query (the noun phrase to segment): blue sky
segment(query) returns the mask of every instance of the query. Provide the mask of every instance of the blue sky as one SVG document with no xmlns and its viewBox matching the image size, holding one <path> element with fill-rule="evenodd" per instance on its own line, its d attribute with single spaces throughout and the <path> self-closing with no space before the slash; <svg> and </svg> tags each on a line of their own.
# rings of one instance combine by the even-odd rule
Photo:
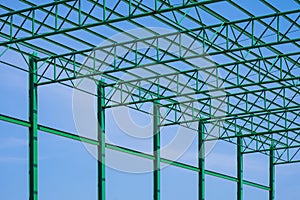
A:
<svg viewBox="0 0 300 200">
<path fill-rule="evenodd" d="M 46 133 L 39 132 L 39 191 L 40 199 L 46 200 L 55 199 L 72 199 L 76 200 L 87 199 L 96 199 L 96 161 L 80 142 L 73 141 Z M 1 175 L 0 184 L 0 198 L 11 200 L 28 199 L 28 175 L 27 158 L 28 152 L 27 137 L 28 129 L 4 122 L 0 122 L 0 171 Z M 73 90 L 57 85 L 39 87 L 39 123 L 72 132 L 76 131 L 72 117 L 71 103 Z M 2 101 L 0 106 L 1 114 L 18 117 L 23 119 L 27 119 L 27 74 L 1 65 L 0 82 Z M 152 173 L 138 174 L 131 174 L 107 168 L 107 199 L 111 200 L 126 199 L 136 200 L 141 199 L 152 199 Z M 197 199 L 197 173 L 173 167 L 168 167 L 162 170 L 162 199 Z M 297 199 L 299 192 L 299 163 L 276 167 L 276 200 Z M 235 146 L 221 141 L 208 156 L 206 165 L 208 169 L 235 176 Z M 268 157 L 258 154 L 244 156 L 244 175 L 245 179 L 264 184 L 268 184 Z M 235 183 L 206 175 L 206 199 L 235 199 L 236 195 L 235 188 Z M 267 199 L 268 192 L 245 186 L 244 199 Z M 126 145 L 131 144 L 132 148 L 138 149 L 146 145 L 145 141 L 138 142 L 124 137 L 122 140 L 112 140 L 119 145 Z M 183 156 L 182 161 L 192 164 L 196 162 L 190 154 Z M 107 123 L 107 134 L 118 131 L 113 123 Z M 151 165 L 150 161 L 140 159 L 141 162 Z M 162 140 L 168 140 L 172 136 L 163 136 Z M 189 152 L 193 152 L 194 146 L 193 144 Z M 117 134 L 123 134 L 120 130 Z M 151 146 L 151 140 L 150 144 L 145 146 Z"/>
<path fill-rule="evenodd" d="M 80 200 L 95 200 L 97 195 L 96 161 L 82 143 L 45 133 L 39 131 L 39 196 L 41 200 L 63 200 L 67 199 Z M 0 199 L 13 200 L 28 199 L 28 132 L 26 128 L 0 121 Z M 39 123 L 51 127 L 71 132 L 76 132 L 72 111 L 72 90 L 57 84 L 39 87 Z M 0 113 L 27 120 L 28 100 L 27 74 L 0 64 L 0 90 L 1 94 L 0 107 Z M 131 174 L 107 168 L 107 200 L 152 200 L 152 173 Z M 197 173 L 170 166 L 163 169 L 161 174 L 162 188 L 161 194 L 163 200 L 185 199 L 190 200 L 197 200 Z M 276 200 L 293 200 L 299 198 L 300 190 L 300 163 L 276 166 Z M 206 168 L 212 170 L 234 176 L 236 175 L 236 153 L 235 146 L 224 142 L 219 142 L 206 159 Z M 268 185 L 268 157 L 258 154 L 244 156 L 244 179 Z M 107 113 L 106 133 L 110 135 L 111 141 L 116 144 L 140 150 L 150 151 L 152 147 L 152 139 L 144 140 L 134 139 L 125 135 L 112 120 L 111 113 Z M 236 183 L 210 176 L 206 176 L 206 199 L 211 200 L 220 199 L 231 200 L 236 198 Z M 262 200 L 268 198 L 268 192 L 250 187 L 244 186 L 244 200 Z M 196 141 L 194 141 L 190 148 L 180 161 L 196 165 Z M 1 59 L 15 61 L 20 66 L 27 66 L 21 56 L 9 51 Z M 172 129 L 167 129 L 162 137 L 162 142 L 166 144 L 173 138 Z M 136 115 L 137 122 L 142 124 L 150 122 L 148 116 Z M 149 165 L 153 163 L 144 159 L 139 159 L 139 162 Z M 255 8 L 254 12 L 261 14 L 259 9 Z M 284 4 L 285 9 L 291 9 L 288 5 Z"/>
</svg>

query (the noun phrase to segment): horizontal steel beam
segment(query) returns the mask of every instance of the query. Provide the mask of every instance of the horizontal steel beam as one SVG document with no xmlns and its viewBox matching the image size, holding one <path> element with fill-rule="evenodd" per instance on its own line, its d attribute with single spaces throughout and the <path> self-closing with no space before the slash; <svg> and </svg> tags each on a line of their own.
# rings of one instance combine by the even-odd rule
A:
<svg viewBox="0 0 300 200">
<path fill-rule="evenodd" d="M 8 45 L 10 44 L 22 42 L 39 38 L 65 33 L 78 30 L 90 28 L 98 26 L 110 24 L 126 20 L 130 20 L 150 16 L 154 14 L 160 14 L 164 13 L 171 12 L 178 9 L 184 9 L 197 6 L 223 1 L 224 0 L 204 0 L 206 1 L 196 2 L 190 1 L 190 4 L 179 5 L 175 5 L 170 8 L 166 8 L 163 6 L 155 8 L 154 7 L 150 9 L 146 12 L 137 14 L 128 14 L 127 16 L 119 18 L 115 18 L 111 19 L 105 18 L 104 19 L 105 15 L 99 15 L 99 21 L 92 23 L 88 23 L 84 24 L 79 19 L 75 26 L 70 28 L 58 29 L 54 33 L 53 31 L 49 32 L 37 33 L 35 29 L 31 29 L 31 35 L 24 36 L 18 35 L 13 36 L 13 33 L 9 34 L 12 36 L 11 39 L 3 42 L 0 42 L 0 46 Z M 34 13 L 40 9 L 46 7 L 58 5 L 60 6 L 63 5 L 58 3 L 56 4 L 47 4 L 35 7 L 29 10 L 25 10 L 15 11 L 15 13 L 10 15 L 9 13 L 2 16 L 2 18 L 6 18 L 8 19 L 2 23 L 12 26 L 13 24 L 13 20 L 8 20 L 10 18 L 14 18 L 14 15 L 25 14 L 28 12 L 33 13 L 31 17 L 24 17 L 23 20 L 31 22 L 33 27 L 35 24 L 35 18 Z M 52 9 L 47 15 L 53 14 Z M 103 10 L 107 10 L 104 4 L 103 6 Z M 73 6 L 79 1 L 75 0 Z M 80 16 L 80 12 L 77 12 L 78 16 Z M 54 13 L 56 17 L 58 13 Z M 106 16 L 110 16 L 108 12 Z M 68 8 L 64 6 L 65 10 Z M 72 10 L 72 8 L 69 9 Z"/>
<path fill-rule="evenodd" d="M 38 125 L 38 130 L 41 131 L 70 139 L 79 141 L 87 143 L 93 145 L 99 145 L 99 142 L 96 140 L 79 136 L 73 133 L 67 132 L 52 128 L 41 125 Z M 138 151 L 115 145 L 107 143 L 106 144 L 106 148 L 117 151 L 144 158 L 154 160 L 154 155 L 143 153 Z M 194 166 L 163 158 L 161 158 L 161 162 L 167 164 L 177 167 L 197 172 L 201 171 L 200 170 L 200 169 Z M 10 123 L 27 127 L 30 127 L 30 123 L 26 121 L 0 114 L 0 120 L 5 121 Z M 231 181 L 237 182 L 237 178 L 235 177 L 223 174 L 209 170 L 205 170 L 205 174 L 216 177 L 224 179 Z M 250 186 L 255 187 L 259 189 L 265 190 L 269 190 L 269 187 L 267 186 L 250 181 L 244 180 L 244 184 Z"/>
</svg>

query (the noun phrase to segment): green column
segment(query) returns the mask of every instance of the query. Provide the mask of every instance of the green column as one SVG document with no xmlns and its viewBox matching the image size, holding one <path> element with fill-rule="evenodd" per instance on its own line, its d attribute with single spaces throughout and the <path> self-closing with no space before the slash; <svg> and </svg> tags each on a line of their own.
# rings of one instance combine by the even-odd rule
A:
<svg viewBox="0 0 300 200">
<path fill-rule="evenodd" d="M 37 200 L 38 198 L 38 132 L 37 109 L 37 71 L 36 54 L 33 54 L 33 55 L 29 57 L 29 120 L 30 124 L 29 131 L 29 199 L 32 200 Z"/>
<path fill-rule="evenodd" d="M 205 152 L 204 137 L 205 139 L 204 130 L 204 124 L 200 121 L 198 125 L 198 166 L 199 170 L 198 179 L 199 188 L 198 193 L 198 199 L 200 200 L 204 200 L 205 198 Z"/>
<path fill-rule="evenodd" d="M 98 108 L 97 108 L 98 128 L 98 139 L 99 145 L 97 146 L 98 154 L 98 161 L 97 165 L 98 171 L 98 200 L 105 200 L 105 149 L 105 109 L 104 111 L 105 100 L 104 85 L 100 82 L 98 83 L 97 92 L 97 102 Z"/>
<path fill-rule="evenodd" d="M 154 177 L 153 178 L 154 200 L 160 200 L 160 130 L 159 125 L 160 121 L 159 110 L 159 106 L 158 104 L 154 102 L 153 107 L 153 152 L 154 156 L 153 167 L 154 171 L 153 173 Z"/>
<path fill-rule="evenodd" d="M 269 185 L 270 189 L 269 192 L 269 200 L 274 200 L 275 198 L 275 173 L 274 156 L 274 148 L 272 144 L 270 149 L 269 164 L 269 169 L 270 167 L 269 171 L 270 175 L 269 173 Z"/>
<path fill-rule="evenodd" d="M 242 138 L 238 136 L 237 139 L 237 180 L 238 178 L 237 187 L 237 198 L 238 200 L 242 200 L 243 198 L 243 163 L 242 146 Z"/>
</svg>

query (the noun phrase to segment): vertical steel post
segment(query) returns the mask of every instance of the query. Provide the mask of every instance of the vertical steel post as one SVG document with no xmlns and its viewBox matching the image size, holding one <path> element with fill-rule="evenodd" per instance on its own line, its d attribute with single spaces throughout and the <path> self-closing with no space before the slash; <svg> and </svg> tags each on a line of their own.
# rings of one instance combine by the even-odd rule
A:
<svg viewBox="0 0 300 200">
<path fill-rule="evenodd" d="M 237 180 L 238 178 L 237 187 L 237 198 L 238 200 L 242 200 L 243 198 L 243 163 L 242 146 L 242 137 L 238 136 L 237 139 Z"/>
<path fill-rule="evenodd" d="M 275 198 L 275 173 L 274 156 L 274 148 L 272 143 L 270 150 L 269 163 L 269 188 L 270 186 L 269 195 L 269 200 L 274 200 Z"/>
<path fill-rule="evenodd" d="M 98 133 L 97 137 L 99 144 L 97 147 L 98 153 L 98 161 L 97 165 L 98 171 L 98 200 L 105 200 L 105 190 L 106 192 L 105 185 L 105 181 L 106 183 L 105 176 L 105 126 L 105 112 L 104 108 L 105 102 L 105 94 L 104 87 L 102 82 L 99 82 L 97 88 L 97 102 L 98 108 L 97 108 L 98 128 Z"/>
<path fill-rule="evenodd" d="M 153 167 L 154 170 L 153 175 L 153 183 L 154 195 L 153 193 L 154 200 L 160 200 L 160 130 L 159 125 L 160 121 L 159 110 L 159 106 L 155 101 L 153 104 L 153 152 L 154 156 Z"/>
<path fill-rule="evenodd" d="M 106 0 L 103 0 L 103 21 L 107 20 L 106 19 Z"/>
<path fill-rule="evenodd" d="M 37 200 L 38 198 L 38 135 L 37 106 L 37 69 L 36 54 L 33 54 L 33 55 L 29 57 L 29 120 L 30 124 L 29 131 L 29 199 L 32 200 Z"/>
<path fill-rule="evenodd" d="M 198 193 L 198 199 L 200 200 L 204 200 L 205 198 L 205 154 L 204 135 L 204 124 L 200 121 L 199 120 L 198 129 L 198 166 L 199 170 L 198 179 L 199 188 Z"/>
</svg>

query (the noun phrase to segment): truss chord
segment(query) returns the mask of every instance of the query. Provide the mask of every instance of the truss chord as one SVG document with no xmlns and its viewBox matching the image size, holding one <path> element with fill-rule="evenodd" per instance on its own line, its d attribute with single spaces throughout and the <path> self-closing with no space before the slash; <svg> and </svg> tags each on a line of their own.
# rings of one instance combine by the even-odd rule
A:
<svg viewBox="0 0 300 200">
<path fill-rule="evenodd" d="M 275 165 L 300 163 L 300 103 L 299 50 L 300 46 L 299 29 L 300 10 L 294 6 L 283 8 L 268 1 L 262 0 L 253 3 L 259 5 L 263 15 L 258 15 L 246 7 L 247 3 L 224 0 L 206 0 L 202 1 L 190 0 L 175 1 L 153 0 L 117 0 L 113 1 L 99 0 L 57 0 L 39 5 L 29 0 L 22 0 L 19 4 L 21 9 L 15 11 L 10 4 L 4 3 L 0 5 L 2 12 L 0 16 L 0 64 L 5 67 L 15 68 L 28 74 L 28 121 L 0 114 L 0 120 L 28 128 L 29 200 L 38 200 L 38 131 L 44 132 L 93 145 L 97 148 L 98 199 L 106 200 L 106 149 L 150 160 L 153 165 L 153 200 L 161 199 L 161 181 L 162 165 L 169 165 L 195 172 L 198 176 L 198 199 L 205 200 L 205 176 L 209 175 L 236 183 L 236 198 L 242 200 L 245 194 L 243 190 L 245 185 L 268 191 L 270 200 L 275 200 Z M 97 140 L 38 124 L 38 87 L 57 83 L 83 92 L 97 100 Z M 124 106 L 152 116 L 153 127 L 153 153 L 149 154 L 105 142 L 105 111 Z M 196 166 L 164 158 L 161 145 L 161 127 L 177 125 L 191 130 L 198 134 L 197 161 Z M 236 176 L 230 176 L 205 169 L 205 144 L 219 140 L 225 141 L 236 146 Z M 269 183 L 264 185 L 243 179 L 243 155 L 257 152 L 269 157 Z M 89 91 L 79 87 L 85 79 L 95 83 L 96 91 Z M 139 28 L 149 33 L 145 38 L 126 31 L 128 29 Z M 165 34 L 161 34 L 150 26 L 150 24 L 173 30 Z M 109 36 L 123 32 L 126 40 L 120 41 Z M 21 64 L 9 56 L 16 52 L 20 54 Z M 106 41 L 108 45 L 96 47 L 96 43 Z M 239 13 L 239 18 L 233 17 L 229 12 Z M 223 6 L 229 11 L 223 12 L 217 7 Z M 212 130 L 219 130 L 218 135 L 212 136 Z M 149 111 L 148 106 L 151 102 L 153 110 Z M 293 1 L 294 5 L 300 5 L 299 1 Z M 100 58 L 98 53 L 105 55 Z"/>
</svg>

